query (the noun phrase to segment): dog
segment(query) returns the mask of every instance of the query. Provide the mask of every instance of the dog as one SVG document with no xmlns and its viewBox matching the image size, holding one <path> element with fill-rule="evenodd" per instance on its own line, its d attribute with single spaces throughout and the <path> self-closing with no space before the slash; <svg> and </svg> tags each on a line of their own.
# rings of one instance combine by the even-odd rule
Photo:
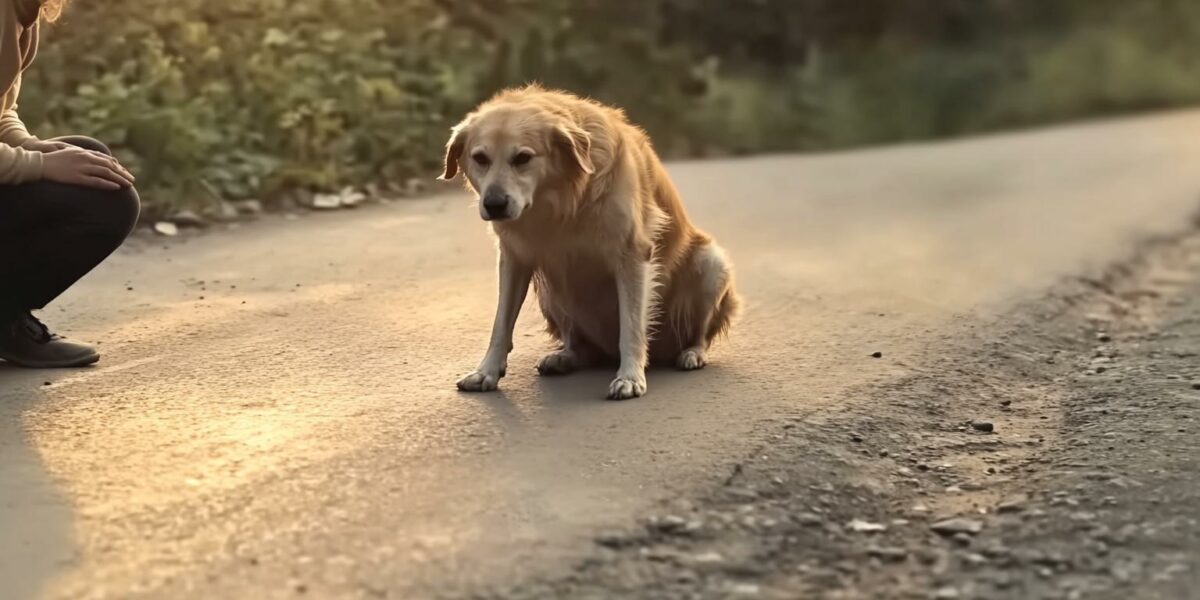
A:
<svg viewBox="0 0 1200 600">
<path fill-rule="evenodd" d="M 477 369 L 456 383 L 460 391 L 494 391 L 506 373 L 516 320 L 532 283 L 550 335 L 558 342 L 558 349 L 540 360 L 537 369 L 543 375 L 564 374 L 603 362 L 620 361 L 617 373 L 608 390 L 609 399 L 630 399 L 647 393 L 646 362 L 671 362 L 684 371 L 704 368 L 712 342 L 727 332 L 741 305 L 734 288 L 733 268 L 723 249 L 690 222 L 678 193 L 645 132 L 630 122 L 621 110 L 570 94 L 533 85 L 503 91 L 484 103 L 453 127 L 447 144 L 441 180 L 450 180 L 463 173 L 467 188 L 477 195 L 480 218 L 490 223 L 498 241 L 499 300 L 488 349 Z"/>
</svg>

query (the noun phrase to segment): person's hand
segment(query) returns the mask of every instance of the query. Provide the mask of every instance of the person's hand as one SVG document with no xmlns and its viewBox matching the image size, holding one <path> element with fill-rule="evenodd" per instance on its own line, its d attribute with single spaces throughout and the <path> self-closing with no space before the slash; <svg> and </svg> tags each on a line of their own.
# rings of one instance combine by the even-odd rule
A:
<svg viewBox="0 0 1200 600">
<path fill-rule="evenodd" d="M 54 182 L 112 190 L 131 187 L 135 178 L 114 158 L 104 154 L 69 145 L 64 148 L 45 153 L 44 158 L 44 178 Z"/>
<path fill-rule="evenodd" d="M 66 142 L 31 139 L 20 145 L 27 150 L 43 152 L 48 153 L 73 147 Z"/>
</svg>

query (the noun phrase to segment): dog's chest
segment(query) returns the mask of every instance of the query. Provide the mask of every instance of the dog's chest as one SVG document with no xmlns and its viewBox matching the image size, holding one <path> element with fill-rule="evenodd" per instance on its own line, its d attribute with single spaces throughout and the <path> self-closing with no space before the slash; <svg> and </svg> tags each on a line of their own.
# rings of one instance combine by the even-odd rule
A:
<svg viewBox="0 0 1200 600">
<path fill-rule="evenodd" d="M 547 273 L 578 272 L 582 275 L 601 271 L 612 272 L 608 265 L 616 262 L 612 252 L 616 247 L 595 233 L 586 231 L 560 232 L 533 234 L 505 235 L 501 236 L 502 244 L 520 260 L 536 269 Z"/>
<path fill-rule="evenodd" d="M 502 238 L 505 247 L 522 261 L 534 267 L 540 281 L 541 293 L 553 293 L 562 299 L 595 300 L 596 295 L 607 295 L 614 284 L 613 269 L 609 266 L 613 259 L 603 251 L 614 247 L 602 243 L 590 234 L 565 235 L 559 232 L 541 237 L 517 236 Z"/>
</svg>

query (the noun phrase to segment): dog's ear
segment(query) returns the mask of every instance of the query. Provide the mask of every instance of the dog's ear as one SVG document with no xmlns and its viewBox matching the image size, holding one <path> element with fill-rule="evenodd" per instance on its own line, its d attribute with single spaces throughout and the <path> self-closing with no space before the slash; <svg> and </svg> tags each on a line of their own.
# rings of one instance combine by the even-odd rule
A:
<svg viewBox="0 0 1200 600">
<path fill-rule="evenodd" d="M 564 123 L 557 126 L 554 131 L 555 140 L 583 173 L 590 175 L 595 172 L 595 167 L 591 157 L 591 136 L 587 131 L 573 124 Z"/>
<path fill-rule="evenodd" d="M 444 181 L 448 181 L 452 179 L 457 175 L 460 166 L 459 161 L 463 153 L 466 137 L 467 128 L 471 117 L 469 116 L 451 129 L 451 135 L 446 147 L 446 152 L 444 160 L 444 170 L 439 179 Z"/>
</svg>

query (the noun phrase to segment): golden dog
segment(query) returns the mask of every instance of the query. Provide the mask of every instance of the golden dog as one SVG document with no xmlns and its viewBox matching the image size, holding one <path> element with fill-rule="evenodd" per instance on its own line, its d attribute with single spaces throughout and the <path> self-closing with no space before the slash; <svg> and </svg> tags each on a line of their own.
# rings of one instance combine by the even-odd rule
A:
<svg viewBox="0 0 1200 600">
<path fill-rule="evenodd" d="M 620 110 L 565 93 L 530 86 L 498 93 L 454 127 L 447 147 L 443 180 L 452 179 L 462 170 L 469 188 L 478 195 L 480 216 L 491 223 L 499 243 L 499 301 L 488 350 L 479 367 L 456 384 L 463 391 L 493 391 L 506 372 L 515 323 L 532 281 L 549 332 L 562 346 L 542 359 L 537 368 L 542 375 L 562 374 L 603 361 L 619 360 L 619 369 L 607 392 L 610 399 L 629 399 L 646 393 L 646 361 L 671 361 L 683 370 L 699 369 L 707 363 L 707 351 L 714 339 L 727 331 L 740 303 L 733 287 L 732 267 L 723 250 L 690 222 L 678 194 L 644 131 L 631 124 Z"/>
</svg>

